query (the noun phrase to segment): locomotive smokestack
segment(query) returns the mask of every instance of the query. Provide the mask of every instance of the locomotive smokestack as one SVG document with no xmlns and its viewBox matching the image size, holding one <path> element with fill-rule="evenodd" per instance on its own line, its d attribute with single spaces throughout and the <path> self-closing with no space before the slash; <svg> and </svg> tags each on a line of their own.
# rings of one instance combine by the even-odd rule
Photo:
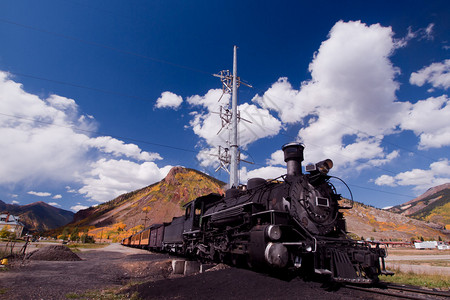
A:
<svg viewBox="0 0 450 300">
<path fill-rule="evenodd" d="M 287 164 L 287 175 L 297 176 L 298 175 L 302 174 L 301 163 L 303 160 L 303 153 L 304 147 L 301 143 L 292 143 L 286 144 L 281 148 L 284 152 L 284 160 Z"/>
</svg>

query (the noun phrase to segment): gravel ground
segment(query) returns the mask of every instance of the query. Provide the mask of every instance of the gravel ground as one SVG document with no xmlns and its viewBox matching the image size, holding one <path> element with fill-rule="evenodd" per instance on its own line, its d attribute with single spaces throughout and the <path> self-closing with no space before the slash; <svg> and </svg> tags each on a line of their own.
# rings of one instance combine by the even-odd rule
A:
<svg viewBox="0 0 450 300">
<path fill-rule="evenodd" d="M 10 270 L 0 272 L 0 299 L 67 299 L 66 295 L 72 293 L 82 293 L 89 290 L 96 290 L 110 288 L 121 287 L 131 281 L 138 282 L 163 279 L 169 276 L 170 258 L 165 254 L 153 254 L 147 251 L 123 247 L 116 243 L 101 249 L 78 252 L 77 255 L 83 260 L 79 261 L 35 261 L 25 260 L 24 263 L 11 261 Z"/>
<path fill-rule="evenodd" d="M 381 299 L 384 297 L 353 290 L 330 288 L 316 282 L 310 282 L 297 278 L 289 280 L 283 280 L 244 269 L 230 268 L 184 277 L 180 275 L 171 275 L 171 259 L 168 255 L 151 253 L 147 251 L 129 248 L 117 244 L 113 244 L 101 249 L 77 252 L 82 261 L 37 261 L 13 262 L 9 271 L 0 271 L 0 299 L 62 299 L 73 298 L 74 293 L 81 294 L 91 290 L 102 290 L 110 288 L 120 289 L 123 295 L 137 294 L 142 299 L 230 299 L 234 298 L 261 299 Z"/>
<path fill-rule="evenodd" d="M 161 281 L 151 282 L 133 286 L 125 291 L 130 293 L 137 292 L 142 299 L 194 299 L 198 300 L 207 299 L 328 299 L 386 299 L 385 296 L 381 296 L 342 288 L 338 289 L 329 287 L 317 282 L 311 282 L 305 281 L 299 278 L 295 278 L 289 281 L 272 277 L 268 275 L 255 272 L 248 270 L 236 268 L 229 268 L 222 270 L 178 278 L 173 278 Z"/>
</svg>

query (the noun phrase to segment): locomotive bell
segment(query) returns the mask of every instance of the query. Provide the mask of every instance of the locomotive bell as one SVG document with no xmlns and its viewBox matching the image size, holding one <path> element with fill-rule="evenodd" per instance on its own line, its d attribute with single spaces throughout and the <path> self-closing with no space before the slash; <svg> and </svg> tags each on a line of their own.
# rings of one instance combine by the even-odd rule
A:
<svg viewBox="0 0 450 300">
<path fill-rule="evenodd" d="M 303 154 L 304 146 L 300 143 L 292 142 L 294 143 L 285 144 L 282 148 L 282 149 L 284 153 L 284 160 L 287 164 L 287 175 L 291 175 L 296 176 L 302 174 L 301 163 L 303 160 Z"/>
</svg>

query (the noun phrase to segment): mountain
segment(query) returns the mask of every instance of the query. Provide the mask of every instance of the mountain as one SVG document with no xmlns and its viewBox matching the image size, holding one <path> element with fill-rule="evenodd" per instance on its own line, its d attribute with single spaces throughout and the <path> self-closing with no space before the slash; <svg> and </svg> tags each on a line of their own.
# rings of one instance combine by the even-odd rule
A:
<svg viewBox="0 0 450 300">
<path fill-rule="evenodd" d="M 171 221 L 174 216 L 181 216 L 184 212 L 183 205 L 199 196 L 211 193 L 223 193 L 224 183 L 196 170 L 179 167 L 174 167 L 162 181 L 132 192 L 124 194 L 108 202 L 77 212 L 74 217 L 73 222 L 67 225 L 69 232 L 78 227 L 80 232 L 87 231 L 89 235 L 93 236 L 98 240 L 119 241 L 123 238 L 151 224 Z M 347 221 L 347 229 L 356 237 L 373 238 L 379 240 L 398 240 L 409 241 L 413 238 L 437 239 L 440 237 L 446 240 L 450 240 L 450 232 L 441 230 L 442 226 L 428 222 L 412 219 L 403 215 L 379 209 L 355 202 L 352 210 L 344 210 L 344 215 Z M 61 234 L 63 227 L 48 233 L 55 236 Z"/>
<path fill-rule="evenodd" d="M 108 238 L 116 241 L 151 224 L 166 222 L 171 221 L 174 216 L 181 216 L 184 212 L 183 205 L 200 196 L 211 193 L 218 193 L 223 194 L 223 187 L 225 183 L 203 173 L 195 170 L 181 167 L 174 167 L 162 181 L 132 192 L 124 194 L 110 201 L 97 206 L 82 210 L 76 213 L 72 222 L 66 226 L 72 228 L 78 227 L 82 231 L 89 230 L 89 234 L 99 239 L 104 238 Z M 62 233 L 62 227 L 56 231 L 48 232 L 49 235 L 57 235 Z"/>
<path fill-rule="evenodd" d="M 444 240 L 450 240 L 450 230 L 443 230 L 443 226 L 430 222 L 414 219 L 404 215 L 380 209 L 355 202 L 352 209 L 348 210 L 344 210 L 344 216 L 347 222 L 347 230 L 357 237 L 372 238 L 376 240 L 409 241 L 413 238 L 418 240 L 421 236 L 426 239 L 438 240 L 440 236 Z"/>
<path fill-rule="evenodd" d="M 429 189 L 425 193 L 418 197 L 401 205 L 395 206 L 389 209 L 389 211 L 401 214 L 416 219 L 438 224 L 443 227 L 450 229 L 450 183 L 446 183 Z"/>
<path fill-rule="evenodd" d="M 56 228 L 64 225 L 72 221 L 74 214 L 73 212 L 57 208 L 41 201 L 22 206 L 18 205 L 7 204 L 0 200 L 0 211 L 7 211 L 14 215 L 19 216 L 20 220 L 25 226 L 26 230 L 33 232 L 40 232 Z"/>
</svg>

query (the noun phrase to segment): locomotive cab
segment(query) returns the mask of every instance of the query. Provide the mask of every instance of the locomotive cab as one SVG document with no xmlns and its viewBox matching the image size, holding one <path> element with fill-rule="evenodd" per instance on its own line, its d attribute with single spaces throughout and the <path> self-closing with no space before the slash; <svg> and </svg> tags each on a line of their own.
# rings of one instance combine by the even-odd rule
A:
<svg viewBox="0 0 450 300">
<path fill-rule="evenodd" d="M 185 213 L 184 217 L 185 221 L 184 226 L 184 233 L 187 234 L 199 230 L 201 226 L 202 216 L 207 208 L 223 199 L 223 196 L 215 193 L 212 193 L 204 196 L 199 197 L 188 203 L 184 205 L 185 209 Z"/>
</svg>

